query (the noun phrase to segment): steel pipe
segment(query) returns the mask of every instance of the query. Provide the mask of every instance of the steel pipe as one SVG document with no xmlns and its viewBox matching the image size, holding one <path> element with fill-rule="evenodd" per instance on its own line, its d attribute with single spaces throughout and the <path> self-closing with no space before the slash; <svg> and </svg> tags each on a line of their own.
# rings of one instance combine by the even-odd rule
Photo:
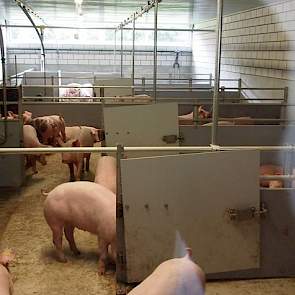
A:
<svg viewBox="0 0 295 295">
<path fill-rule="evenodd" d="M 6 64 L 5 55 L 5 47 L 3 34 L 1 26 L 0 28 L 0 50 L 1 60 L 2 80 L 2 92 L 3 110 L 5 119 L 4 126 L 4 134 L 3 138 L 0 138 L 0 145 L 6 143 L 7 139 L 8 130 L 7 129 L 7 114 L 8 116 L 7 109 L 7 96 L 6 77 L 6 67 L 5 62 Z M 0 118 L 2 116 L 1 114 Z"/>
<path fill-rule="evenodd" d="M 64 26 L 49 26 L 46 25 L 42 26 L 36 26 L 37 28 L 52 29 L 67 29 L 78 30 L 76 29 L 83 30 L 115 30 L 118 28 L 110 27 L 84 27 Z M 187 29 L 177 28 L 173 29 L 169 28 L 159 28 L 158 31 L 169 31 L 173 32 L 177 31 L 182 32 L 192 32 L 190 31 L 197 32 L 215 32 L 215 30 L 207 29 Z M 32 28 L 32 26 L 28 25 L 0 25 L 1 27 L 12 28 Z M 155 29 L 153 28 L 142 28 L 138 27 L 140 28 L 136 28 L 136 30 L 147 31 L 152 31 Z M 132 30 L 132 28 L 125 28 L 125 30 Z"/>
<path fill-rule="evenodd" d="M 123 78 L 123 26 L 121 29 L 121 48 L 120 46 L 121 54 L 121 59 L 120 63 L 121 61 L 120 68 L 121 78 Z"/>
<path fill-rule="evenodd" d="M 154 100 L 156 103 L 157 99 L 157 42 L 158 22 L 158 0 L 155 0 L 154 7 L 154 68 L 153 79 L 154 77 L 153 86 Z"/>
<path fill-rule="evenodd" d="M 134 14 L 133 24 L 132 39 L 132 85 L 134 88 L 135 81 L 135 25 L 136 19 Z M 134 89 L 133 90 L 133 96 L 134 94 Z"/>
<path fill-rule="evenodd" d="M 260 179 L 267 180 L 282 180 L 295 179 L 295 174 L 291 175 L 262 175 L 261 174 Z"/>
<path fill-rule="evenodd" d="M 209 146 L 198 146 L 176 147 L 124 147 L 124 151 L 129 152 L 142 152 L 140 151 L 149 152 L 195 152 L 218 151 L 245 151 L 249 150 L 266 151 L 295 151 L 295 145 L 275 146 L 220 146 L 213 145 Z M 68 152 L 75 153 L 90 153 L 113 152 L 117 152 L 117 147 L 79 147 L 75 148 L 71 147 L 56 147 L 54 148 L 0 148 L 0 154 L 24 154 L 57 153 L 64 153 Z"/>
<path fill-rule="evenodd" d="M 212 115 L 213 119 L 213 123 L 211 135 L 211 143 L 216 145 L 217 141 L 218 121 L 218 109 L 220 82 L 220 78 L 221 58 L 222 36 L 223 14 L 223 0 L 217 0 L 217 19 L 216 17 L 217 25 L 216 46 L 215 68 L 215 77 L 213 103 L 213 111 Z"/>
</svg>

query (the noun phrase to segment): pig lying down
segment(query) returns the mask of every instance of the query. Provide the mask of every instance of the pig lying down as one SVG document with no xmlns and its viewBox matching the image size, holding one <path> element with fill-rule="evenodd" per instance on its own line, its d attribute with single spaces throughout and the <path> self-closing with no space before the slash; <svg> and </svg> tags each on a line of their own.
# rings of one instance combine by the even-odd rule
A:
<svg viewBox="0 0 295 295">
<path fill-rule="evenodd" d="M 191 258 L 191 251 L 192 250 L 188 249 L 188 254 L 182 258 L 177 258 L 166 261 L 159 265 L 150 276 L 146 278 L 143 282 L 127 294 L 129 295 L 205 295 L 205 277 L 204 273 L 199 266 L 194 263 Z"/>
<path fill-rule="evenodd" d="M 14 254 L 9 250 L 5 250 L 4 252 L 0 254 L 0 294 L 3 295 L 12 295 L 13 293 L 13 287 L 12 278 L 9 269 L 9 263 L 12 262 L 15 258 L 15 254 Z"/>
<path fill-rule="evenodd" d="M 105 266 L 108 255 L 108 247 L 110 246 L 113 260 L 115 260 L 116 254 L 116 195 L 101 185 L 90 182 L 75 182 L 73 183 L 65 183 L 58 186 L 49 193 L 44 204 L 44 215 L 47 222 L 52 231 L 53 237 L 53 242 L 56 248 L 58 261 L 63 262 L 67 261 L 62 250 L 62 244 L 63 230 L 69 243 L 70 248 L 75 255 L 81 254 L 75 243 L 74 236 L 74 229 L 77 228 L 91 233 L 97 235 L 99 242 L 100 257 L 98 263 L 98 270 L 99 274 L 105 274 Z"/>
</svg>

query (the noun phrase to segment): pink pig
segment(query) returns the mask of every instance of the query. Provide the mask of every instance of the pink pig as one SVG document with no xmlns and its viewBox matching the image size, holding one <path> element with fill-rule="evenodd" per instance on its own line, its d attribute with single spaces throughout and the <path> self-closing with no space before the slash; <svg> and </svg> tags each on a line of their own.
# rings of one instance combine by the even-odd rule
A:
<svg viewBox="0 0 295 295">
<path fill-rule="evenodd" d="M 98 184 L 90 182 L 76 182 L 72 183 L 65 183 L 58 186 L 49 193 L 44 204 L 44 215 L 47 222 L 53 233 L 53 242 L 56 248 L 58 260 L 63 263 L 67 261 L 62 250 L 62 243 L 63 229 L 71 249 L 74 254 L 79 255 L 80 253 L 76 246 L 73 233 L 75 228 L 90 232 L 98 236 L 99 240 L 100 257 L 98 264 L 98 270 L 100 274 L 105 274 L 105 264 L 108 254 L 108 247 L 111 246 L 111 253 L 114 255 L 113 260 L 116 256 L 116 196 L 104 187 Z"/>
<path fill-rule="evenodd" d="M 152 274 L 148 277 L 139 285 L 127 294 L 130 295 L 205 295 L 205 277 L 204 273 L 199 266 L 196 265 L 191 259 L 191 249 L 188 254 L 182 258 L 177 258 L 166 261 L 159 265 Z"/>
<path fill-rule="evenodd" d="M 104 186 L 116 194 L 116 160 L 114 157 L 108 156 L 102 156 L 97 162 L 97 166 L 96 171 L 95 178 L 94 182 L 100 184 Z"/>
<path fill-rule="evenodd" d="M 9 263 L 15 259 L 15 255 L 11 252 L 9 250 L 6 254 L 4 251 L 1 255 L 0 253 L 0 294 L 3 295 L 12 295 L 13 293 L 13 286 L 11 274 L 10 274 L 8 266 L 9 266 Z"/>
<path fill-rule="evenodd" d="M 38 136 L 42 143 L 46 144 L 50 144 L 54 146 L 61 146 L 63 142 L 67 141 L 66 140 L 65 127 L 65 122 L 63 118 L 63 117 L 56 115 L 51 115 L 53 116 L 48 116 L 38 117 L 32 120 L 32 125 L 36 128 Z"/>
<path fill-rule="evenodd" d="M 78 139 L 80 143 L 80 146 L 85 147 L 93 147 L 94 143 L 97 142 L 101 141 L 103 136 L 103 130 L 92 127 L 86 126 L 74 126 L 70 127 L 66 127 L 65 129 L 67 142 L 69 140 L 74 140 Z M 86 171 L 89 171 L 91 153 L 84 153 L 83 157 L 86 159 Z M 84 162 L 83 165 L 84 167 Z"/>
<path fill-rule="evenodd" d="M 62 163 L 67 164 L 69 168 L 70 172 L 70 181 L 81 180 L 81 175 L 83 167 L 83 153 L 73 153 L 65 152 L 67 153 L 62 153 Z M 72 139 L 74 140 L 69 140 L 65 143 L 62 143 L 62 147 L 80 147 L 80 143 L 79 139 Z"/>
<path fill-rule="evenodd" d="M 37 138 L 37 133 L 34 127 L 30 125 L 24 125 L 23 128 L 23 133 L 24 147 L 27 148 L 32 148 L 47 147 L 47 146 L 40 143 L 38 137 Z M 46 165 L 47 163 L 45 158 L 45 154 L 41 154 L 39 155 L 26 155 L 26 159 L 27 163 L 26 164 L 26 168 L 32 167 L 33 173 L 37 173 L 36 165 L 36 161 L 39 161 L 42 165 Z"/>
</svg>

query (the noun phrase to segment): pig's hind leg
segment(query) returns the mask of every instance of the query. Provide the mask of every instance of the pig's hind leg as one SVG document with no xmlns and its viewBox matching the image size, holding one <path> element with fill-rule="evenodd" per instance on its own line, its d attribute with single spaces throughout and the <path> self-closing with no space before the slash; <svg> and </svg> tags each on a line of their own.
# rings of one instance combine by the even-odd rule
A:
<svg viewBox="0 0 295 295">
<path fill-rule="evenodd" d="M 64 229 L 64 231 L 66 238 L 67 239 L 71 250 L 75 255 L 79 255 L 81 254 L 79 250 L 77 248 L 74 238 L 74 227 L 70 225 L 66 225 Z"/>
<path fill-rule="evenodd" d="M 57 254 L 57 258 L 59 262 L 63 262 L 63 263 L 67 262 L 67 259 L 66 259 L 62 249 L 63 228 L 62 226 L 56 225 L 55 226 L 51 226 L 51 228 L 53 235 L 53 242 L 56 248 Z"/>
<path fill-rule="evenodd" d="M 104 275 L 105 273 L 105 266 L 107 258 L 108 252 L 108 243 L 101 239 L 99 242 L 99 247 L 100 255 L 98 263 L 98 272 L 100 275 Z"/>
</svg>

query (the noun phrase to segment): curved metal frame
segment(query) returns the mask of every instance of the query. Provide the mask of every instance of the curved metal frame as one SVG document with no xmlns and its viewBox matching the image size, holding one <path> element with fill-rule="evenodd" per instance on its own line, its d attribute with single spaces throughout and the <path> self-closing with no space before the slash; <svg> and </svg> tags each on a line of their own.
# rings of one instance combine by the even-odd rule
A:
<svg viewBox="0 0 295 295">
<path fill-rule="evenodd" d="M 17 2 L 17 4 L 22 10 L 29 20 L 34 28 L 37 34 L 41 44 L 41 72 L 45 73 L 44 74 L 44 85 L 46 85 L 46 68 L 45 70 L 46 64 L 46 60 L 45 49 L 43 39 L 44 35 L 43 34 L 43 30 L 44 30 L 41 26 L 40 29 L 41 32 L 39 32 L 38 28 L 34 22 L 26 8 L 26 7 L 23 3 Z M 46 94 L 46 87 L 45 90 L 45 96 Z"/>
<path fill-rule="evenodd" d="M 2 72 L 3 90 L 3 98 L 2 96 L 3 101 L 3 105 L 5 121 L 4 126 L 4 138 L 5 139 L 1 140 L 0 145 L 4 144 L 7 140 L 7 97 L 6 78 L 5 59 L 5 47 L 3 35 L 2 31 L 2 27 L 0 25 L 0 40 L 1 58 Z"/>
</svg>

